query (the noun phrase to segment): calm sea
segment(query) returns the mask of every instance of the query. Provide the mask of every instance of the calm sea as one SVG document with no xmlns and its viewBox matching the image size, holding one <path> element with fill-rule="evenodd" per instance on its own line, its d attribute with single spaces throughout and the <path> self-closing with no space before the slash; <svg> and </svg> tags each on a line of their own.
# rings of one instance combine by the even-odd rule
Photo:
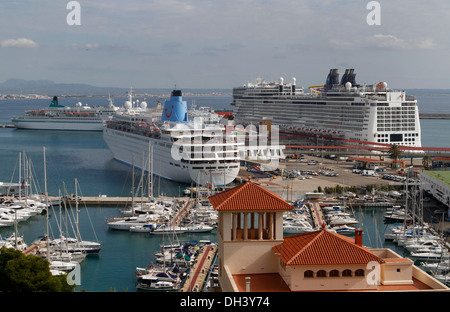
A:
<svg viewBox="0 0 450 312">
<path fill-rule="evenodd" d="M 113 160 L 112 155 L 103 140 L 101 133 L 90 132 L 83 133 L 73 132 L 20 130 L 5 128 L 0 130 L 0 181 L 9 182 L 14 174 L 14 182 L 17 182 L 18 160 L 19 152 L 24 152 L 31 160 L 39 186 L 39 192 L 44 192 L 43 171 L 43 146 L 46 150 L 46 155 L 48 190 L 50 195 L 56 195 L 60 192 L 71 194 L 75 192 L 74 182 L 76 177 L 80 185 L 79 194 L 83 196 L 129 196 L 132 184 L 130 167 Z M 84 290 L 93 292 L 126 291 L 135 292 L 135 267 L 146 267 L 153 262 L 153 256 L 162 242 L 160 238 L 147 234 L 109 231 L 104 219 L 115 216 L 120 216 L 120 210 L 124 207 L 80 207 L 80 229 L 83 239 L 100 241 L 103 247 L 100 256 L 89 257 L 81 264 L 81 285 L 77 287 L 78 291 Z M 423 146 L 437 146 L 450 147 L 450 120 L 421 120 Z M 361 225 L 365 231 L 365 244 L 371 246 L 381 246 L 382 242 L 375 233 L 382 233 L 386 227 L 382 222 L 382 209 L 370 209 L 359 213 Z M 50 100 L 1 100 L 0 105 L 0 124 L 10 123 L 11 117 L 17 114 L 22 114 L 25 110 L 42 108 L 48 106 Z M 19 224 L 19 232 L 23 235 L 26 242 L 30 243 L 45 233 L 46 216 L 37 216 Z M 440 95 L 435 96 L 427 94 L 418 97 L 422 112 L 431 113 L 450 113 L 447 97 Z M 200 97 L 183 97 L 190 104 L 193 99 L 198 106 L 210 106 L 216 109 L 230 108 L 231 97 L 198 96 Z M 180 184 L 161 179 L 157 181 L 158 188 L 153 190 L 169 196 L 178 196 L 187 185 Z M 179 240 L 210 239 L 216 241 L 216 231 L 210 234 L 180 235 Z M 49 214 L 53 236 L 58 236 L 56 223 L 61 213 L 57 210 Z M 107 105 L 107 99 L 80 99 L 84 104 L 95 105 Z M 73 99 L 61 99 L 60 104 L 72 106 L 79 100 Z M 13 228 L 0 228 L 0 235 L 7 236 L 12 233 Z M 115 99 L 115 105 L 121 105 L 125 99 Z"/>
</svg>

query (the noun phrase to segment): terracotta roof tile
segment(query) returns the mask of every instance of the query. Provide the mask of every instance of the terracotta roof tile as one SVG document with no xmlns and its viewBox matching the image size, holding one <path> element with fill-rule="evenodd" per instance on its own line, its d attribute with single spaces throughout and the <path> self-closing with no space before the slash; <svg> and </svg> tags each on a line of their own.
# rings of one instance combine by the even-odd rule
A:
<svg viewBox="0 0 450 312">
<path fill-rule="evenodd" d="M 283 243 L 272 248 L 280 257 L 285 265 L 322 265 L 345 264 L 364 264 L 371 261 L 384 262 L 381 258 L 377 256 L 364 246 L 359 246 L 354 243 L 354 239 L 322 229 L 322 230 L 285 237 Z"/>
<path fill-rule="evenodd" d="M 271 192 L 260 186 L 249 181 L 235 187 L 209 197 L 209 199 L 214 208 L 219 211 L 235 211 L 242 210 L 240 211 L 257 210 L 279 210 L 286 211 L 294 208 L 279 196 Z"/>
</svg>

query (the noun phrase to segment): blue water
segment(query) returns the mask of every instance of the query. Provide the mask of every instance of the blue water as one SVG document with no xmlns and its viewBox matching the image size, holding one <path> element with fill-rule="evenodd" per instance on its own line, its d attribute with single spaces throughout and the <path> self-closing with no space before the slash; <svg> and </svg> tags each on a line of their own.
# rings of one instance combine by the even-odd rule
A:
<svg viewBox="0 0 450 312">
<path fill-rule="evenodd" d="M 68 194 L 75 192 L 74 181 L 77 177 L 80 187 L 79 194 L 86 196 L 129 196 L 131 188 L 131 168 L 114 160 L 100 133 L 92 132 L 40 131 L 9 129 L 0 129 L 0 181 L 9 182 L 14 172 L 17 180 L 17 159 L 20 152 L 24 151 L 32 161 L 41 192 L 44 192 L 43 163 L 43 146 L 46 150 L 48 190 L 50 195 L 57 195 L 59 191 L 63 191 L 63 184 Z M 80 229 L 83 239 L 101 241 L 103 247 L 100 256 L 88 257 L 81 267 L 81 284 L 76 290 L 104 292 L 111 291 L 136 291 L 134 272 L 136 267 L 145 267 L 152 263 L 154 254 L 162 242 L 160 237 L 155 237 L 148 234 L 109 231 L 105 223 L 106 218 L 120 215 L 119 211 L 123 207 L 80 207 Z M 421 120 L 423 146 L 437 146 L 450 147 L 449 135 L 450 120 Z M 386 227 L 382 221 L 382 209 L 368 209 L 361 213 L 360 221 L 365 233 L 364 244 L 373 247 L 380 246 L 383 242 L 376 237 L 375 233 L 382 233 Z M 2 100 L 0 104 L 0 123 L 9 123 L 12 116 L 23 113 L 26 109 L 37 109 L 48 106 L 50 100 L 35 100 L 31 101 L 21 100 Z M 46 216 L 37 216 L 19 224 L 19 232 L 24 236 L 25 242 L 30 243 L 46 232 Z M 217 109 L 230 107 L 231 97 L 183 97 L 190 104 L 193 99 L 198 106 L 211 106 Z M 426 95 L 428 113 L 438 112 L 449 113 L 446 96 L 436 96 Z M 178 196 L 186 185 L 176 183 L 161 179 L 158 183 L 160 192 L 170 196 Z M 207 239 L 216 240 L 216 231 L 209 234 L 199 234 L 179 237 L 181 239 Z M 50 212 L 51 229 L 55 230 L 60 211 Z M 80 100 L 91 105 L 107 105 L 106 99 Z M 71 99 L 60 99 L 62 105 L 73 105 L 79 100 Z M 0 235 L 5 236 L 12 234 L 12 228 L 0 228 Z M 116 99 L 115 104 L 119 105 L 125 99 Z M 53 231 L 53 236 L 59 235 Z M 136 180 L 140 179 L 137 173 Z"/>
</svg>

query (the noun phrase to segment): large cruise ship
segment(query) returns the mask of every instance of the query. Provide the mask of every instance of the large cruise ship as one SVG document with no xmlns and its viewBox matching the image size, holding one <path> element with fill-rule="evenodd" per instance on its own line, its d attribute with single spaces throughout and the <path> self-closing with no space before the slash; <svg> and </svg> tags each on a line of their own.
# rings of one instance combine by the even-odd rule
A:
<svg viewBox="0 0 450 312">
<path fill-rule="evenodd" d="M 112 117 L 119 108 L 114 106 L 111 100 L 109 98 L 109 106 L 104 106 L 92 107 L 87 105 L 83 105 L 79 102 L 73 107 L 60 105 L 56 96 L 55 95 L 49 107 L 37 110 L 28 110 L 24 115 L 12 117 L 12 122 L 17 129 L 55 130 L 89 131 L 102 131 L 104 122 Z"/>
<path fill-rule="evenodd" d="M 182 92 L 174 89 L 169 100 L 165 101 L 164 107 L 148 108 L 145 105 L 141 108 L 134 108 L 130 92 L 130 98 L 125 104 L 126 110 L 115 115 L 114 119 L 107 122 L 103 130 L 103 136 L 115 159 L 121 162 L 147 170 L 158 176 L 175 181 L 188 184 L 194 183 L 205 186 L 209 185 L 218 186 L 226 185 L 232 182 L 238 174 L 240 165 L 239 146 L 245 144 L 237 142 L 237 137 L 234 131 L 226 131 L 226 127 L 219 122 L 221 118 L 217 114 L 203 110 L 197 110 L 188 115 L 187 103 L 182 98 Z"/>
<path fill-rule="evenodd" d="M 356 83 L 354 69 L 347 69 L 339 82 L 339 69 L 331 69 L 324 85 L 313 86 L 309 87 L 309 92 L 305 92 L 304 88 L 297 87 L 295 78 L 289 83 L 284 82 L 283 78 L 276 82 L 267 82 L 260 78 L 253 82 L 233 89 L 233 95 L 234 115 L 237 123 L 251 123 L 255 124 L 263 120 L 270 120 L 285 131 L 300 134 L 366 142 L 403 145 L 413 147 L 421 147 L 421 133 L 417 100 L 403 91 L 395 91 L 388 88 L 386 82 L 380 82 L 369 85 Z"/>
</svg>

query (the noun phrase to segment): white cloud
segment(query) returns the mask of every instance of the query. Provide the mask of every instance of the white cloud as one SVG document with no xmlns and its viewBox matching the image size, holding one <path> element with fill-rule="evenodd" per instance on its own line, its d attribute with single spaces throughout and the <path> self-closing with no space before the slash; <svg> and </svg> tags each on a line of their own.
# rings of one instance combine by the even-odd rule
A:
<svg viewBox="0 0 450 312">
<path fill-rule="evenodd" d="M 0 44 L 1 47 L 10 48 L 10 47 L 25 48 L 36 48 L 40 45 L 39 44 L 32 40 L 27 38 L 18 38 L 16 39 L 9 39 L 1 41 Z"/>
<path fill-rule="evenodd" d="M 351 41 L 348 40 L 332 39 L 328 41 L 336 48 L 345 49 L 343 50 L 352 49 L 356 49 L 360 48 L 365 49 L 370 49 L 395 50 L 420 49 L 432 49 L 437 47 L 432 38 L 428 38 L 422 39 L 418 38 L 410 39 L 403 39 L 391 34 L 376 34 L 371 37 L 366 38 L 356 37 Z"/>
</svg>

